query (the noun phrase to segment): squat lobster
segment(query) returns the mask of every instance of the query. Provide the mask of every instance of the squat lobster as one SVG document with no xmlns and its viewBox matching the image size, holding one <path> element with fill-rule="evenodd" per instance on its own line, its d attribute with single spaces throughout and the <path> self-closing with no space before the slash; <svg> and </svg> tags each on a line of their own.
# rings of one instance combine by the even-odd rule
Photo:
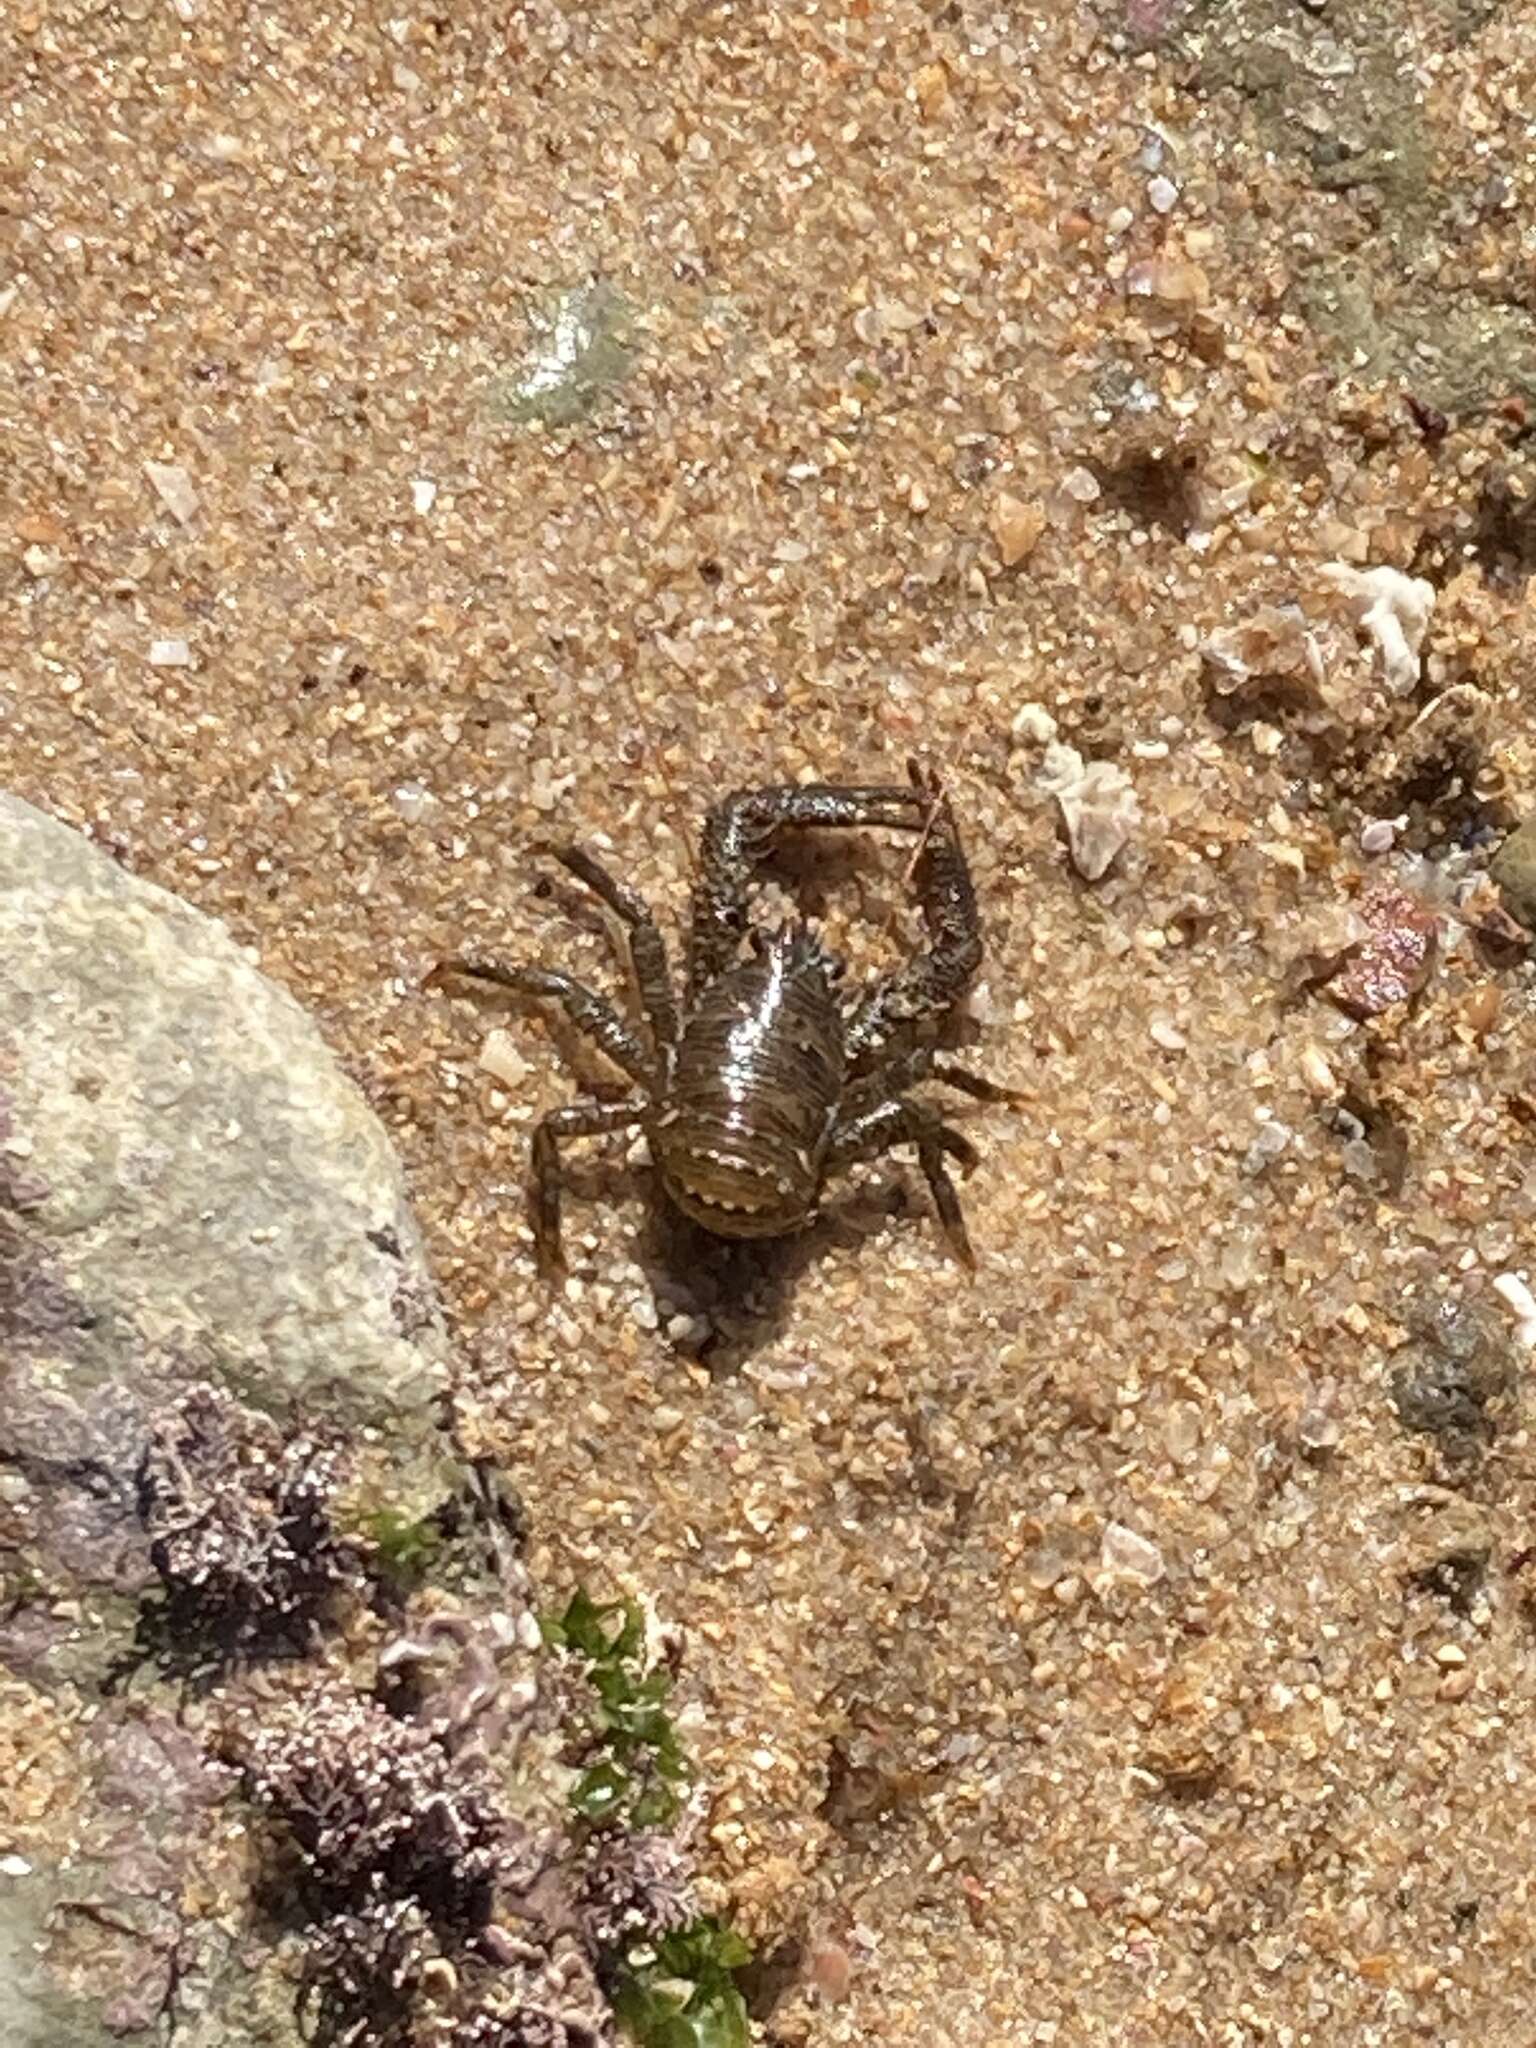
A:
<svg viewBox="0 0 1536 2048">
<path fill-rule="evenodd" d="M 560 1232 L 560 1140 L 642 1127 L 669 1201 L 683 1214 L 721 1238 L 774 1238 L 811 1222 L 830 1174 L 910 1142 L 955 1255 L 972 1271 L 975 1263 L 947 1158 L 969 1171 L 979 1157 L 967 1138 L 903 1091 L 927 1079 L 986 1102 L 1014 1102 L 1021 1097 L 911 1042 L 914 1026 L 952 1011 L 970 986 L 983 956 L 973 886 L 949 801 L 935 776 L 911 762 L 908 786 L 805 785 L 737 791 L 707 813 L 691 917 L 686 1004 L 678 1009 L 664 939 L 646 903 L 579 847 L 554 856 L 622 921 L 643 1014 L 644 1037 L 603 998 L 562 973 L 465 958 L 441 963 L 427 979 L 429 988 L 456 980 L 556 1000 L 570 1021 L 628 1076 L 638 1095 L 622 1103 L 579 1102 L 547 1113 L 535 1130 L 532 1148 L 532 1223 L 540 1270 L 549 1278 L 565 1271 Z M 803 919 L 751 938 L 751 957 L 742 958 L 752 880 L 781 829 L 866 827 L 920 833 L 913 873 L 929 939 L 926 948 L 846 1010 L 835 989 L 843 970 Z"/>
</svg>

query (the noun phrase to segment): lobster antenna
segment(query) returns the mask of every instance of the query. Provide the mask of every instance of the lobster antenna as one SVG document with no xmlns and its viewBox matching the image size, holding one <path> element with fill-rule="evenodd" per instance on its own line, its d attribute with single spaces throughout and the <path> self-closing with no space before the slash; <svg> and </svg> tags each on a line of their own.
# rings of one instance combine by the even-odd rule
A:
<svg viewBox="0 0 1536 2048">
<path fill-rule="evenodd" d="M 902 883 L 903 890 L 909 890 L 934 827 L 946 793 L 936 771 L 932 783 L 932 798 L 912 852 L 905 867 Z M 900 904 L 894 900 L 881 929 L 880 940 L 883 949 L 893 942 Z"/>
</svg>

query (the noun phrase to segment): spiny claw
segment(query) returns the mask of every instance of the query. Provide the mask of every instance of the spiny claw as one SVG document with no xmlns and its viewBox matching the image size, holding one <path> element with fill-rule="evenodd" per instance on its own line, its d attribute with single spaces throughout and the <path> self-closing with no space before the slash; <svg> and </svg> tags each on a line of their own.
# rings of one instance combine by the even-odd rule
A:
<svg viewBox="0 0 1536 2048">
<path fill-rule="evenodd" d="M 437 963 L 420 985 L 424 991 L 446 990 L 450 981 L 485 981 L 490 979 L 485 970 L 472 961 L 463 959 L 451 959 Z"/>
<path fill-rule="evenodd" d="M 535 1243 L 535 1265 L 540 1279 L 547 1284 L 555 1284 L 564 1281 L 568 1275 L 569 1267 L 562 1246 L 544 1243 Z"/>
<path fill-rule="evenodd" d="M 909 757 L 907 767 L 909 779 L 915 790 L 937 805 L 945 802 L 945 793 L 942 779 L 937 769 L 931 768 L 914 757 Z"/>
<path fill-rule="evenodd" d="M 970 1278 L 974 1279 L 977 1271 L 976 1255 L 963 1225 L 957 1229 L 953 1229 L 946 1232 L 951 1251 L 959 1264 L 964 1268 Z"/>
</svg>

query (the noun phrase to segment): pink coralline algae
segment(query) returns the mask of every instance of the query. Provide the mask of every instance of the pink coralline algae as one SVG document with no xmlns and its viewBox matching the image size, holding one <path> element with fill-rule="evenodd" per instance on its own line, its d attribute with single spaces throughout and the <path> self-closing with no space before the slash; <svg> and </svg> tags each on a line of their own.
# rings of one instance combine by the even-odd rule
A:
<svg viewBox="0 0 1536 2048">
<path fill-rule="evenodd" d="M 1393 884 L 1371 890 L 1358 904 L 1358 915 L 1367 930 L 1329 983 L 1333 1001 L 1348 1014 L 1363 1021 L 1409 999 L 1423 987 L 1433 964 L 1438 928 L 1436 918 L 1421 903 Z"/>
</svg>

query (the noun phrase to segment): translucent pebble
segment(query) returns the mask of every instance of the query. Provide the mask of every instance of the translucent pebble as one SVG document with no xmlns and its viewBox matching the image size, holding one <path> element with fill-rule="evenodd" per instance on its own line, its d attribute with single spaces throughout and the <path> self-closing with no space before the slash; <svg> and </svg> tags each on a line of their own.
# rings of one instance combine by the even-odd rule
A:
<svg viewBox="0 0 1536 2048">
<path fill-rule="evenodd" d="M 1163 1555 L 1156 1545 L 1123 1524 L 1112 1522 L 1106 1526 L 1102 1541 L 1101 1563 L 1104 1570 L 1116 1577 L 1129 1579 L 1144 1585 L 1152 1585 L 1163 1577 L 1165 1569 Z"/>
<path fill-rule="evenodd" d="M 146 476 L 163 504 L 181 524 L 187 524 L 196 516 L 199 505 L 197 494 L 186 469 L 180 465 L 151 462 L 144 463 Z"/>
<path fill-rule="evenodd" d="M 510 1033 L 503 1028 L 495 1028 L 488 1033 L 479 1053 L 479 1064 L 483 1070 L 510 1087 L 516 1088 L 526 1080 L 530 1070 L 528 1062 L 518 1049 Z"/>
<path fill-rule="evenodd" d="M 1171 1407 L 1164 1425 L 1164 1443 L 1170 1457 L 1177 1463 L 1183 1464 L 1198 1448 L 1201 1435 L 1201 1411 L 1195 1403 L 1181 1400 Z"/>
<path fill-rule="evenodd" d="M 416 823 L 426 814 L 434 800 L 430 792 L 419 782 L 407 782 L 396 787 L 392 794 L 392 802 L 398 814 L 408 823 Z"/>
<path fill-rule="evenodd" d="M 1229 1237 L 1222 1246 L 1219 1258 L 1219 1270 L 1222 1281 L 1226 1287 L 1235 1291 L 1242 1290 L 1252 1283 L 1256 1265 L 1254 1247 L 1245 1238 Z"/>
<path fill-rule="evenodd" d="M 1259 1129 L 1245 1154 L 1241 1164 L 1241 1172 L 1250 1177 L 1258 1175 L 1284 1151 L 1293 1134 L 1287 1126 L 1277 1121 L 1266 1121 Z"/>
<path fill-rule="evenodd" d="M 1297 1437 L 1303 1448 L 1310 1451 L 1320 1451 L 1334 1448 L 1340 1440 L 1341 1428 L 1333 1411 L 1337 1393 L 1337 1382 L 1331 1377 L 1320 1382 L 1297 1420 Z"/>
</svg>

